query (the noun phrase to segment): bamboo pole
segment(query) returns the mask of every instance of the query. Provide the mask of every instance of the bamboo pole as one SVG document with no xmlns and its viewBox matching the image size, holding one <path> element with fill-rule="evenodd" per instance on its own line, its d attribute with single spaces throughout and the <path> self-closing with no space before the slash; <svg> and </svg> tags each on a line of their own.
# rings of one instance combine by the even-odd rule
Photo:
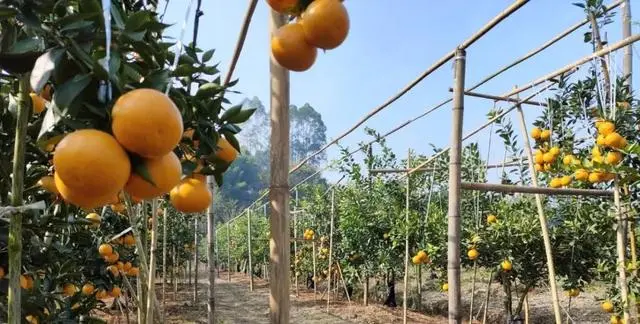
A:
<svg viewBox="0 0 640 324">
<path fill-rule="evenodd" d="M 555 322 L 557 324 L 561 324 L 562 320 L 561 315 L 560 305 L 557 292 L 555 270 L 552 247 L 541 195 L 538 193 L 535 194 L 536 206 L 544 244 L 548 273 L 548 279 L 551 291 Z M 538 184 L 537 173 L 534 166 L 534 160 L 526 124 L 526 120 L 522 108 L 518 104 L 517 108 L 519 115 L 521 133 L 524 143 L 524 149 L 528 159 L 528 163 L 533 189 L 539 189 Z"/>
<path fill-rule="evenodd" d="M 294 237 L 298 237 L 298 229 L 297 225 L 298 213 L 298 191 L 299 190 L 295 189 L 295 201 L 294 205 L 293 224 L 293 233 Z M 294 269 L 293 273 L 294 275 L 295 293 L 296 298 L 299 296 L 298 273 L 298 265 L 294 261 Z M 294 244 L 294 256 L 298 258 L 297 242 L 299 241 L 297 240 L 293 240 Z"/>
<path fill-rule="evenodd" d="M 235 48 L 230 66 L 230 67 L 224 80 L 224 85 L 227 85 L 230 81 L 235 68 L 238 61 L 249 29 L 251 21 L 257 5 L 258 0 L 249 0 L 249 5 L 245 14 L 243 22 L 241 29 Z"/>
<path fill-rule="evenodd" d="M 215 289 L 216 267 L 215 251 L 216 245 L 216 230 L 214 210 L 214 202 L 213 198 L 207 211 L 207 241 L 208 245 L 207 254 L 208 280 L 208 294 L 207 311 L 208 315 L 207 320 L 207 324 L 215 324 Z M 207 176 L 207 183 L 212 194 L 216 192 L 214 176 Z"/>
<path fill-rule="evenodd" d="M 626 230 L 626 223 L 622 213 L 622 207 L 619 180 L 617 177 L 614 181 L 614 200 L 617 225 L 616 229 L 617 257 L 618 279 L 620 287 L 620 292 L 623 311 L 623 318 L 625 323 L 629 323 L 629 309 L 628 286 L 626 274 L 626 244 L 625 240 Z"/>
<path fill-rule="evenodd" d="M 490 297 L 491 285 L 493 278 L 493 274 L 495 270 L 495 268 L 491 268 L 487 285 L 487 290 L 484 303 L 483 312 L 483 317 L 482 324 L 485 324 L 487 320 L 488 308 L 489 303 L 490 301 Z"/>
<path fill-rule="evenodd" d="M 23 205 L 25 162 L 26 140 L 28 121 L 31 114 L 31 105 L 29 99 L 29 74 L 20 75 L 19 84 L 19 90 L 17 102 L 18 106 L 17 110 L 12 172 L 12 190 L 11 203 L 15 208 Z M 13 324 L 18 324 L 22 323 L 21 309 L 21 293 L 20 278 L 22 266 L 22 214 L 17 212 L 10 214 L 9 219 L 8 257 L 9 277 L 8 300 L 8 323 Z"/>
<path fill-rule="evenodd" d="M 253 278 L 252 255 L 251 222 L 252 211 L 247 212 L 247 236 L 248 258 L 248 267 L 249 281 L 249 285 L 250 291 L 253 291 L 253 287 L 254 283 Z"/>
<path fill-rule="evenodd" d="M 328 272 L 327 285 L 328 283 L 327 294 L 327 313 L 329 313 L 331 288 L 331 268 L 333 260 L 332 261 L 333 243 L 334 224 L 335 210 L 335 189 L 332 189 L 331 194 L 331 202 L 330 225 L 329 248 L 329 253 Z"/>
<path fill-rule="evenodd" d="M 151 202 L 151 216 L 152 224 L 151 237 L 149 261 L 149 268 L 148 285 L 147 291 L 148 291 L 146 303 L 146 324 L 154 324 L 154 306 L 153 302 L 155 298 L 155 284 L 156 262 L 156 257 L 157 237 L 158 239 L 157 230 L 157 209 L 158 201 L 154 198 Z M 167 214 L 167 209 L 165 209 L 164 213 Z"/>
<path fill-rule="evenodd" d="M 410 177 L 406 177 L 406 185 L 405 208 L 405 242 L 404 265 L 403 294 L 403 324 L 407 324 L 407 308 L 408 300 L 407 302 L 408 292 L 409 262 L 409 224 L 410 202 Z M 407 168 L 411 168 L 411 152 L 409 148 L 407 156 Z"/>
<path fill-rule="evenodd" d="M 622 24 L 622 37 L 627 38 L 632 35 L 631 20 L 631 15 L 630 0 L 623 0 L 621 8 Z M 629 89 L 632 89 L 632 77 L 633 55 L 632 56 L 633 49 L 631 45 L 629 45 L 624 48 L 623 63 L 623 74 L 627 79 L 625 83 L 629 86 Z"/>
<path fill-rule="evenodd" d="M 290 303 L 289 290 L 290 286 L 289 279 L 290 266 L 289 217 L 289 190 L 288 175 L 290 154 L 289 131 L 290 126 L 288 108 L 289 110 L 289 72 L 278 64 L 272 56 L 270 60 L 271 84 L 271 107 L 270 111 L 271 121 L 270 160 L 270 183 L 269 198 L 271 205 L 270 227 L 272 238 L 270 242 L 270 262 L 273 270 L 270 282 L 270 318 L 272 324 L 289 324 L 289 313 Z M 270 27 L 270 32 L 272 36 L 279 27 L 283 26 L 286 22 L 285 16 L 271 10 Z"/>
<path fill-rule="evenodd" d="M 472 324 L 473 320 L 473 311 L 475 295 L 476 278 L 477 274 L 477 260 L 474 260 L 473 267 L 472 283 L 472 287 L 470 297 L 470 303 L 469 320 Z"/>
<path fill-rule="evenodd" d="M 231 279 L 231 267 L 230 250 L 230 246 L 231 242 L 230 237 L 230 225 L 228 222 L 226 227 L 227 231 L 227 278 L 230 283 Z"/>
<path fill-rule="evenodd" d="M 464 94 L 467 96 L 493 100 L 496 101 L 502 101 L 516 103 L 518 102 L 518 99 L 500 96 L 481 93 L 469 91 L 465 91 Z M 544 107 L 548 107 L 548 103 L 539 102 L 537 101 L 527 100 L 520 103 L 523 104 Z M 453 92 L 453 88 L 450 87 L 448 91 Z"/>
<path fill-rule="evenodd" d="M 314 300 L 318 299 L 317 298 L 317 287 L 318 279 L 316 265 L 316 243 L 314 240 L 312 243 L 312 260 L 313 272 L 313 276 L 314 288 L 313 286 L 314 294 Z"/>
<path fill-rule="evenodd" d="M 178 282 L 178 276 L 177 269 L 178 271 L 177 262 L 177 256 L 176 247 L 174 244 L 172 247 L 173 264 L 172 268 L 173 286 L 173 300 L 175 301 L 177 300 Z"/>
<path fill-rule="evenodd" d="M 199 239 L 198 235 L 199 231 L 199 215 L 195 215 L 194 220 L 194 261 L 193 259 L 194 267 L 193 265 L 194 271 L 194 281 L 193 302 L 196 306 L 198 302 L 198 282 L 199 276 L 198 278 L 199 264 L 199 250 L 198 252 Z"/>
<path fill-rule="evenodd" d="M 448 269 L 447 273 L 448 277 L 449 292 L 448 311 L 449 323 L 454 324 L 461 323 L 462 315 L 460 269 L 460 234 L 461 230 L 460 213 L 461 154 L 464 105 L 465 64 L 466 56 L 464 48 L 460 48 L 456 51 L 455 60 L 455 71 L 452 113 L 451 147 L 449 167 L 449 186 L 448 209 L 448 242 L 447 246 L 448 256 Z"/>
<path fill-rule="evenodd" d="M 371 170 L 373 165 L 373 142 L 369 142 L 367 146 L 367 155 L 368 163 L 367 167 L 369 171 L 368 179 L 368 186 L 370 193 L 373 189 L 373 179 Z M 364 282 L 363 285 L 363 305 L 368 307 L 369 287 L 369 274 L 365 272 L 363 278 Z M 370 196 L 367 198 L 370 199 Z"/>
<path fill-rule="evenodd" d="M 168 206 L 165 206 L 163 217 L 163 235 L 162 258 L 162 311 L 163 317 L 165 316 L 166 302 L 166 294 L 167 272 L 167 231 L 168 225 L 167 220 L 168 210 Z"/>
<path fill-rule="evenodd" d="M 614 195 L 614 191 L 605 190 L 585 189 L 563 188 L 532 187 L 512 185 L 462 182 L 461 186 L 463 190 L 471 190 L 486 191 L 506 193 L 529 193 L 533 194 L 556 195 L 583 196 L 591 196 L 610 197 Z"/>
<path fill-rule="evenodd" d="M 136 234 L 134 226 L 131 227 L 137 242 L 140 241 L 140 246 L 138 247 L 136 242 L 136 247 L 139 253 L 146 254 L 146 238 L 147 222 L 146 217 L 144 217 L 145 202 L 143 200 L 140 204 L 135 206 L 137 220 L 143 220 L 141 231 Z M 139 301 L 137 309 L 138 313 L 137 314 L 138 323 L 146 323 L 146 285 L 145 287 L 146 277 L 139 276 L 136 281 L 137 294 L 139 297 Z M 139 268 L 141 272 L 149 270 L 146 266 L 141 264 Z M 136 224 L 136 220 L 131 220 L 130 224 Z"/>
</svg>

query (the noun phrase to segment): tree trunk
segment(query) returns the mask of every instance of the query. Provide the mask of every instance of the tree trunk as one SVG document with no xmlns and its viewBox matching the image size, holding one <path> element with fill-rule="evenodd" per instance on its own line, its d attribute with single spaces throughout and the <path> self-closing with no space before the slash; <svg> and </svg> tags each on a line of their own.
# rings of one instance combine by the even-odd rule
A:
<svg viewBox="0 0 640 324">
<path fill-rule="evenodd" d="M 194 273 L 193 302 L 195 306 L 198 302 L 198 268 L 199 262 L 198 243 L 198 234 L 199 230 L 198 225 L 199 215 L 196 215 L 194 221 L 194 226 L 195 230 L 194 231 L 194 262 L 193 260 L 194 266 L 193 265 Z"/>
<path fill-rule="evenodd" d="M 154 316 L 154 305 L 153 301 L 155 297 L 156 262 L 157 233 L 157 199 L 154 198 L 151 203 L 152 203 L 151 214 L 152 224 L 151 241 L 150 248 L 149 265 L 148 288 L 148 294 L 146 302 L 147 311 L 146 316 L 147 324 L 153 324 Z M 167 213 L 167 210 L 165 209 L 164 213 Z"/>
<path fill-rule="evenodd" d="M 387 297 L 383 305 L 393 308 L 397 307 L 396 297 L 395 290 L 395 272 L 391 271 L 389 278 L 387 281 L 387 285 L 388 289 Z"/>
</svg>

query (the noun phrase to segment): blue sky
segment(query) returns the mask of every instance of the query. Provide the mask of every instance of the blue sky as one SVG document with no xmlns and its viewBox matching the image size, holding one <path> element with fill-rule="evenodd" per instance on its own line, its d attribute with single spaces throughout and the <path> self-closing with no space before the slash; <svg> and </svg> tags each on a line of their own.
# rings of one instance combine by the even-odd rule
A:
<svg viewBox="0 0 640 324">
<path fill-rule="evenodd" d="M 327 137 L 331 138 L 345 131 L 365 114 L 386 100 L 427 69 L 430 65 L 471 35 L 488 21 L 511 4 L 513 0 L 470 1 L 386 0 L 346 0 L 345 4 L 350 14 L 351 30 L 345 43 L 336 49 L 319 54 L 316 63 L 309 71 L 291 74 L 291 103 L 298 105 L 309 103 L 321 113 L 327 127 Z M 491 31 L 467 50 L 467 87 L 555 36 L 584 17 L 582 10 L 570 4 L 575 1 L 550 0 L 536 0 L 530 2 Z M 235 89 L 243 93 L 230 98 L 236 102 L 245 97 L 258 96 L 268 109 L 269 97 L 269 51 L 268 6 L 265 0 L 260 0 L 234 77 L 241 79 Z M 475 91 L 492 94 L 504 94 L 518 84 L 523 85 L 589 54 L 592 46 L 582 43 L 582 34 L 588 30 L 583 28 L 555 45 Z M 205 49 L 216 48 L 215 60 L 220 62 L 220 69 L 225 75 L 249 0 L 204 0 L 202 7 L 205 15 L 201 18 L 198 46 Z M 449 62 L 391 106 L 364 124 L 383 133 L 451 96 L 447 89 L 452 85 L 452 66 Z M 425 154 L 431 154 L 429 142 L 441 147 L 448 146 L 450 135 L 450 108 L 449 104 L 389 137 L 388 143 L 398 155 L 404 156 L 409 148 Z M 466 97 L 464 134 L 486 122 L 486 113 L 494 106 L 492 101 Z M 189 0 L 171 0 L 165 22 L 177 24 L 168 33 L 177 38 Z M 340 142 L 352 148 L 359 142 L 368 140 L 363 126 Z M 616 9 L 616 21 L 605 29 L 609 42 L 621 40 L 619 13 Z M 636 45 L 634 56 L 634 89 L 638 89 L 640 66 L 640 45 Z M 487 150 L 488 129 L 469 140 L 480 144 L 483 153 Z M 493 143 L 491 163 L 502 160 L 502 148 Z M 640 22 L 640 4 L 632 2 L 632 20 Z M 536 117 L 539 108 L 529 106 L 524 110 L 530 122 Z M 192 39 L 192 14 L 185 37 L 187 43 Z M 327 151 L 329 159 L 337 158 L 339 150 L 334 146 Z M 616 69 L 621 70 L 622 51 L 614 56 Z M 510 115 L 516 127 L 518 116 Z M 640 28 L 634 25 L 633 32 L 637 33 Z M 332 180 L 336 174 L 326 174 Z"/>
</svg>

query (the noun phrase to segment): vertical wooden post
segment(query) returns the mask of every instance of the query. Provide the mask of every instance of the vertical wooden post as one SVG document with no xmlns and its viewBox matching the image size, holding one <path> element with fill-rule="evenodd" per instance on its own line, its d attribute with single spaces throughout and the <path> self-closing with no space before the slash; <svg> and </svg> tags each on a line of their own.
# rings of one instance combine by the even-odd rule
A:
<svg viewBox="0 0 640 324">
<path fill-rule="evenodd" d="M 166 301 L 166 294 L 167 272 L 167 231 L 168 225 L 167 220 L 168 210 L 169 206 L 165 206 L 163 217 L 163 231 L 162 264 L 162 315 L 163 319 L 165 315 Z"/>
<path fill-rule="evenodd" d="M 539 194 L 535 194 L 536 206 L 544 244 L 548 273 L 548 279 L 552 297 L 552 302 L 556 324 L 560 324 L 562 322 L 560 306 L 557 291 L 555 269 L 553 258 L 553 252 L 546 218 L 543 207 L 542 196 Z M 527 155 L 528 166 L 533 187 L 538 187 L 537 173 L 534 166 L 534 159 L 529 138 L 525 117 L 521 106 L 519 104 L 517 108 L 519 115 L 521 134 L 524 144 L 524 150 Z"/>
<path fill-rule="evenodd" d="M 409 259 L 409 224 L 410 202 L 410 175 L 407 175 L 406 180 L 405 223 L 405 248 L 404 261 L 403 302 L 403 324 L 407 324 L 407 307 L 408 301 L 407 299 L 408 295 Z M 411 169 L 411 151 L 409 148 L 407 158 L 407 169 Z"/>
<path fill-rule="evenodd" d="M 314 300 L 318 299 L 317 298 L 317 289 L 318 279 L 316 265 L 316 244 L 315 237 L 312 243 L 312 260 L 313 272 L 313 276 L 314 288 L 313 286 L 314 292 Z"/>
<path fill-rule="evenodd" d="M 178 280 L 179 280 L 177 270 L 178 270 L 177 263 L 176 247 L 174 244 L 172 247 L 172 254 L 173 264 L 172 268 L 173 288 L 173 300 L 175 301 L 177 300 L 177 296 Z"/>
<path fill-rule="evenodd" d="M 368 306 L 369 284 L 369 274 L 365 273 L 363 277 L 364 282 L 363 285 L 363 304 L 364 306 Z M 368 168 L 368 170 L 371 170 L 373 163 L 373 157 L 372 148 L 373 144 L 369 144 L 367 148 Z M 372 188 L 372 175 L 370 171 L 368 174 L 368 179 L 369 189 L 371 192 Z"/>
<path fill-rule="evenodd" d="M 200 214 L 195 215 L 194 224 L 194 262 L 193 260 L 194 266 L 194 288 L 193 301 L 194 305 L 198 303 L 198 283 L 199 259 L 199 250 L 198 252 L 199 239 L 198 235 L 199 231 L 199 220 Z"/>
<path fill-rule="evenodd" d="M 214 202 L 213 198 L 207 211 L 207 242 L 208 246 L 207 253 L 208 281 L 208 300 L 207 304 L 208 318 L 207 324 L 215 324 L 215 290 L 216 264 L 215 256 L 216 238 L 216 231 L 214 211 Z M 213 176 L 207 176 L 207 183 L 212 194 L 215 194 L 215 181 Z"/>
<path fill-rule="evenodd" d="M 230 250 L 230 246 L 231 242 L 230 237 L 230 222 L 227 222 L 226 226 L 227 232 L 227 278 L 230 283 L 231 279 L 231 267 Z"/>
<path fill-rule="evenodd" d="M 13 206 L 21 206 L 23 203 L 25 160 L 26 140 L 28 121 L 31 114 L 31 105 L 29 99 L 29 74 L 20 76 L 18 103 L 18 110 L 17 114 L 12 173 L 12 193 L 11 202 Z M 18 324 L 22 323 L 21 309 L 21 292 L 20 281 L 22 254 L 22 214 L 13 212 L 10 217 L 8 245 L 9 263 L 8 318 L 8 323 L 13 324 Z"/>
<path fill-rule="evenodd" d="M 149 265 L 140 265 L 141 272 L 137 280 L 138 300 L 139 300 L 138 307 L 138 323 L 146 323 L 146 306 L 147 294 L 146 277 L 142 276 L 142 273 L 149 271 L 143 267 L 148 266 Z M 148 223 L 146 215 L 146 202 L 144 200 L 136 206 L 137 221 L 142 223 L 140 234 L 136 239 L 140 241 L 140 245 L 136 247 L 140 255 L 147 253 L 147 235 Z"/>
<path fill-rule="evenodd" d="M 248 267 L 249 281 L 249 285 L 250 291 L 253 291 L 253 283 L 254 285 L 253 278 L 252 256 L 252 252 L 251 227 L 251 222 L 252 210 L 248 210 L 247 213 L 247 234 L 248 256 Z"/>
<path fill-rule="evenodd" d="M 295 198 L 294 207 L 293 222 L 293 226 L 294 246 L 294 258 L 298 257 L 297 243 L 298 233 L 297 221 L 298 219 L 298 191 L 299 190 L 295 189 Z M 298 266 L 296 262 L 294 262 L 294 274 L 295 294 L 297 298 L 299 295 L 298 272 Z"/>
<path fill-rule="evenodd" d="M 328 275 L 327 282 L 328 287 L 327 290 L 327 314 L 329 311 L 330 302 L 331 286 L 331 268 L 332 264 L 333 240 L 334 223 L 335 211 L 335 189 L 331 189 L 331 204 L 330 225 L 329 248 L 329 253 L 328 272 L 327 277 Z"/>
<path fill-rule="evenodd" d="M 148 290 L 146 305 L 146 324 L 153 324 L 154 320 L 154 305 L 155 289 L 156 257 L 157 237 L 158 239 L 157 230 L 157 211 L 158 201 L 154 198 L 151 202 L 151 217 L 152 223 L 150 248 L 149 265 L 148 285 L 147 292 Z M 164 213 L 168 213 L 166 207 Z"/>
<path fill-rule="evenodd" d="M 464 95 L 465 73 L 466 54 L 464 49 L 460 48 L 456 50 L 455 61 L 455 71 L 453 92 L 452 115 L 452 128 L 449 170 L 448 220 L 448 272 L 447 270 L 449 291 L 448 310 L 450 324 L 460 324 L 462 320 L 460 266 L 460 242 L 461 224 L 460 220 L 461 180 L 461 161 L 462 131 L 464 107 Z"/>
<path fill-rule="evenodd" d="M 626 0 L 621 4 L 622 18 L 622 37 L 623 39 L 631 37 L 632 33 L 631 22 L 631 15 L 630 0 Z M 632 54 L 633 48 L 631 44 L 630 44 L 624 48 L 623 65 L 623 71 L 624 77 L 628 77 L 625 83 L 629 86 L 630 90 L 632 89 L 632 65 L 633 58 Z"/>
<path fill-rule="evenodd" d="M 270 261 L 272 269 L 272 276 L 270 282 L 270 317 L 271 323 L 285 324 L 289 323 L 289 312 L 290 302 L 289 291 L 290 285 L 289 281 L 290 263 L 289 197 L 289 185 L 288 180 L 290 153 L 289 132 L 290 127 L 289 116 L 289 72 L 278 64 L 271 55 L 270 60 L 270 68 L 271 78 L 270 82 L 271 94 L 270 114 L 271 122 L 270 157 L 270 185 L 269 198 L 271 206 L 270 228 L 272 236 L 270 243 Z M 272 35 L 287 22 L 284 15 L 271 10 L 270 17 L 270 34 Z"/>
<path fill-rule="evenodd" d="M 623 310 L 623 315 L 624 323 L 629 323 L 629 310 L 628 287 L 626 275 L 626 242 L 625 238 L 626 234 L 626 228 L 627 222 L 625 222 L 624 216 L 622 213 L 622 207 L 620 193 L 619 181 L 617 177 L 614 181 L 614 199 L 616 218 L 617 222 L 616 235 L 617 257 L 618 279 L 620 287 L 620 292 Z"/>
</svg>

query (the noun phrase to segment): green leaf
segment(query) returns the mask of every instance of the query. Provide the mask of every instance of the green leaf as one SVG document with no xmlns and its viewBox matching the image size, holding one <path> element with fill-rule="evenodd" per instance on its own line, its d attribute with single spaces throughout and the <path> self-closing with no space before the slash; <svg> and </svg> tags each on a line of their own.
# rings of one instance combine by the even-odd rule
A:
<svg viewBox="0 0 640 324">
<path fill-rule="evenodd" d="M 233 134 L 230 132 L 223 130 L 221 132 L 227 140 L 239 153 L 241 152 L 240 147 L 240 145 L 234 134 Z"/>
<path fill-rule="evenodd" d="M 222 91 L 222 86 L 216 83 L 213 83 L 209 82 L 211 83 L 206 83 L 200 86 L 198 89 L 196 93 L 196 97 L 200 98 L 207 97 L 212 97 L 216 94 Z"/>
<path fill-rule="evenodd" d="M 237 105 L 228 109 L 224 112 L 220 118 L 220 122 L 224 122 L 228 120 L 233 117 L 241 111 L 242 106 L 241 105 Z"/>
<path fill-rule="evenodd" d="M 65 32 L 72 31 L 80 29 L 84 29 L 93 25 L 93 21 L 84 20 L 80 20 L 78 21 L 72 22 L 66 25 L 60 29 L 61 32 Z"/>
<path fill-rule="evenodd" d="M 63 84 L 59 86 L 56 90 L 54 94 L 53 100 L 58 107 L 63 110 L 69 107 L 75 98 L 88 86 L 91 81 L 91 76 L 88 74 L 83 74 L 81 75 L 77 75 Z"/>
<path fill-rule="evenodd" d="M 182 64 L 177 67 L 173 73 L 174 76 L 182 77 L 191 75 L 195 72 L 195 68 L 192 65 L 188 64 Z"/>
<path fill-rule="evenodd" d="M 212 49 L 207 51 L 202 55 L 202 62 L 205 63 L 211 59 L 212 58 L 215 51 L 216 50 Z"/>
<path fill-rule="evenodd" d="M 150 173 L 144 162 L 144 159 L 138 156 L 132 155 L 131 157 L 131 161 L 134 172 L 138 175 L 144 180 L 148 182 L 154 186 L 156 186 L 155 182 L 154 182 Z"/>
<path fill-rule="evenodd" d="M 49 79 L 55 67 L 59 62 L 66 50 L 59 48 L 55 48 L 48 51 L 44 54 L 39 57 L 36 61 L 33 69 L 30 76 L 30 85 L 34 92 L 40 93 Z"/>
<path fill-rule="evenodd" d="M 148 11 L 137 11 L 129 16 L 126 22 L 125 29 L 125 31 L 137 31 L 144 27 L 145 24 L 151 21 L 151 17 Z"/>
<path fill-rule="evenodd" d="M 147 87 L 151 87 L 152 88 L 160 91 L 164 91 L 169 81 L 170 76 L 169 75 L 169 71 L 162 69 L 164 70 L 157 70 L 152 72 L 144 78 L 143 84 Z"/>
<path fill-rule="evenodd" d="M 121 34 L 125 39 L 128 39 L 136 42 L 140 42 L 143 40 L 146 33 L 146 31 L 134 32 L 126 31 Z"/>
<path fill-rule="evenodd" d="M 236 114 L 227 119 L 227 122 L 235 124 L 242 123 L 248 120 L 253 114 L 256 110 L 256 108 L 249 108 L 251 109 L 242 110 L 240 111 Z"/>
<path fill-rule="evenodd" d="M 7 53 L 12 54 L 20 54 L 32 52 L 36 52 L 44 50 L 44 40 L 37 38 L 30 38 L 22 40 L 15 43 L 8 49 Z"/>
<path fill-rule="evenodd" d="M 234 124 L 224 124 L 226 125 L 222 126 L 221 130 L 226 130 L 232 133 L 233 134 L 238 134 L 241 130 L 241 128 Z"/>
<path fill-rule="evenodd" d="M 214 66 L 208 66 L 201 69 L 202 73 L 209 75 L 213 75 L 218 73 L 220 71 Z"/>
</svg>

